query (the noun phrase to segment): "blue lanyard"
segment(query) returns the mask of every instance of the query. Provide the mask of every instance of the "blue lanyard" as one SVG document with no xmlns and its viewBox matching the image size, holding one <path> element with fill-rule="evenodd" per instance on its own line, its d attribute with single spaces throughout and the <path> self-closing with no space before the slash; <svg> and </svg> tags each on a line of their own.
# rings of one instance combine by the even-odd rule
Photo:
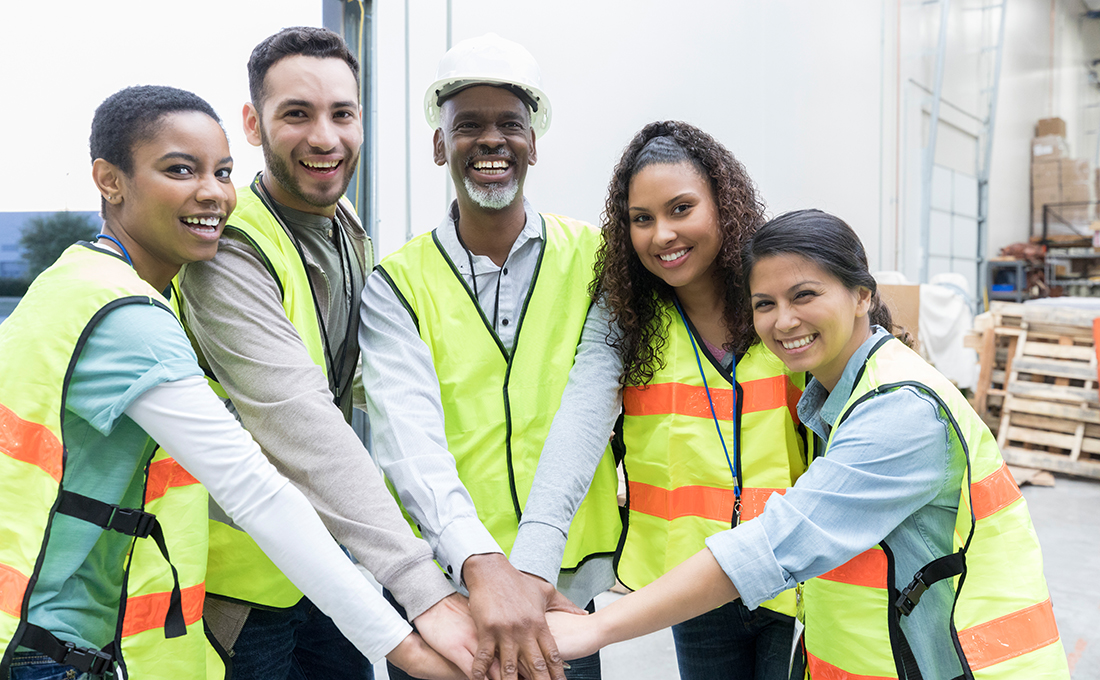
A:
<svg viewBox="0 0 1100 680">
<path fill-rule="evenodd" d="M 111 241 L 119 247 L 125 259 L 130 266 L 133 267 L 133 262 L 126 249 L 118 239 L 104 233 L 100 233 L 95 236 L 96 239 L 103 238 Z"/>
<path fill-rule="evenodd" d="M 734 461 L 738 461 L 739 453 L 739 437 L 733 436 L 734 454 L 732 461 L 724 440 L 716 413 L 713 401 L 702 365 L 697 345 L 685 315 L 678 300 L 674 298 L 674 303 L 686 330 L 692 346 L 708 400 L 712 416 L 734 483 L 736 517 L 734 523 L 739 523 L 740 511 L 740 484 Z M 736 431 L 737 394 L 736 387 L 736 360 L 731 365 L 733 389 L 733 422 Z"/>
</svg>

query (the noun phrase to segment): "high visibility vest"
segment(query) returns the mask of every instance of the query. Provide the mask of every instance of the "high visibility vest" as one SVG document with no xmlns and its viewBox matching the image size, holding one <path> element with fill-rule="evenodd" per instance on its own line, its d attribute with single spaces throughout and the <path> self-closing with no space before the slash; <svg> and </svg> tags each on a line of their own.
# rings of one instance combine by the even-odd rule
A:
<svg viewBox="0 0 1100 680">
<path fill-rule="evenodd" d="M 179 575 L 184 616 L 188 635 L 166 639 L 162 630 L 172 586 L 172 576 L 155 544 L 149 541 L 138 541 L 134 547 L 122 635 L 122 650 L 129 676 L 136 679 L 200 677 L 207 660 L 208 642 L 202 623 L 208 543 L 208 494 L 203 486 L 162 449 L 158 449 L 149 465 L 145 494 L 145 510 L 157 516 L 164 530 L 170 553 Z"/>
<path fill-rule="evenodd" d="M 968 668 L 977 680 L 1069 678 L 1066 658 L 1059 636 L 1042 570 L 1041 552 L 1023 497 L 1001 457 L 993 436 L 954 385 L 898 340 L 888 337 L 874 350 L 830 434 L 830 443 L 849 413 L 864 400 L 903 386 L 914 386 L 935 399 L 954 430 L 953 454 L 967 459 L 967 475 L 962 478 L 954 538 L 956 557 L 945 556 L 921 570 L 923 583 L 894 584 L 894 560 L 885 540 L 839 567 L 805 583 L 805 639 L 810 676 L 815 679 L 903 678 L 903 653 L 897 637 L 904 610 L 919 606 L 919 596 L 935 577 L 927 575 L 935 563 L 965 565 L 965 576 L 948 579 L 956 596 L 949 632 L 964 669 Z"/>
<path fill-rule="evenodd" d="M 590 302 L 587 291 L 600 232 L 589 225 L 563 217 L 543 214 L 543 248 L 518 325 L 513 348 L 510 354 L 476 303 L 476 298 L 446 254 L 434 232 L 417 237 L 376 267 L 408 310 L 432 356 L 440 387 L 448 449 L 455 458 L 458 474 L 473 500 L 480 520 L 507 554 L 512 548 L 542 448 L 568 379 Z M 573 570 L 588 556 L 613 553 L 621 528 L 616 500 L 617 479 L 610 447 L 598 465 L 589 491 L 573 519 L 564 555 L 563 570 Z"/>
<path fill-rule="evenodd" d="M 751 347 L 735 364 L 736 388 L 731 373 L 714 364 L 704 350 L 699 337 L 693 339 L 673 304 L 662 304 L 659 319 L 668 319 L 668 338 L 661 354 L 665 365 L 657 370 L 649 384 L 626 386 L 623 391 L 625 456 L 623 462 L 627 485 L 628 519 L 616 565 L 618 579 L 630 589 L 642 588 L 705 547 L 705 539 L 738 523 L 732 464 L 740 479 L 740 521 L 748 521 L 759 515 L 772 493 L 784 493 L 806 469 L 805 441 L 795 409 L 805 381 L 804 373 L 791 374 L 777 357 L 759 343 Z M 762 605 L 793 617 L 795 613 L 794 593 L 790 590 Z M 715 418 L 723 431 L 720 440 Z M 740 452 L 735 463 L 735 443 Z"/>
<path fill-rule="evenodd" d="M 66 446 L 61 425 L 66 391 L 73 367 L 94 327 L 109 311 L 128 304 L 158 305 L 167 309 L 167 301 L 119 258 L 82 243 L 68 248 L 53 266 L 37 278 L 11 317 L 0 328 L 0 366 L 0 494 L 7 507 L 19 509 L 17 519 L 0 522 L 0 639 L 7 646 L 0 674 L 5 676 L 12 652 L 25 641 L 29 601 L 46 547 L 50 522 L 67 497 L 60 487 L 64 471 Z M 203 674 L 205 641 L 201 621 L 206 555 L 206 491 L 161 450 L 145 468 L 145 512 L 155 514 L 178 574 L 186 634 L 166 640 L 166 621 L 176 580 L 154 540 L 136 540 L 108 529 L 106 536 L 133 543 L 133 558 L 128 568 L 121 600 L 125 613 L 120 634 L 109 647 L 122 648 L 115 656 L 132 677 L 190 677 Z"/>
<path fill-rule="evenodd" d="M 225 230 L 242 238 L 249 243 L 261 258 L 280 289 L 283 307 L 313 361 L 327 377 L 327 364 L 312 288 L 303 259 L 287 232 L 276 217 L 274 206 L 261 187 L 258 178 L 249 186 L 238 189 L 238 203 Z M 210 546 L 207 573 L 207 591 L 210 595 L 267 608 L 290 608 L 302 598 L 302 592 L 291 583 L 246 533 L 216 520 L 209 520 Z M 229 397 L 213 375 L 207 378 L 216 393 L 224 399 Z M 187 315 L 181 314 L 182 322 L 187 325 Z"/>
</svg>

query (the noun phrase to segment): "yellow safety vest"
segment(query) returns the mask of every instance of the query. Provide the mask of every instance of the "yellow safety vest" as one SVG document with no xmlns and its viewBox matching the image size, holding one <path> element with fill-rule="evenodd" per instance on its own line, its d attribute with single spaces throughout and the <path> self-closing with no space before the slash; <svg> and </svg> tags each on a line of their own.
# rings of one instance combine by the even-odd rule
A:
<svg viewBox="0 0 1100 680">
<path fill-rule="evenodd" d="M 934 397 L 954 430 L 954 453 L 967 459 L 967 476 L 963 476 L 954 537 L 957 552 L 934 561 L 921 570 L 921 580 L 892 589 L 894 566 L 886 541 L 860 554 L 843 565 L 805 584 L 805 639 L 810 676 L 816 680 L 899 678 L 903 671 L 900 643 L 890 644 L 904 611 L 919 605 L 919 595 L 939 577 L 950 578 L 956 599 L 950 633 L 962 664 L 979 680 L 1069 678 L 1066 658 L 1060 641 L 1042 569 L 1041 551 L 1023 497 L 1001 457 L 993 436 L 965 399 L 949 381 L 896 339 L 888 338 L 873 350 L 830 436 L 830 443 L 848 414 L 864 400 L 893 389 L 911 385 Z M 965 568 L 964 576 L 953 575 L 952 565 Z"/>
<path fill-rule="evenodd" d="M 270 197 L 264 193 L 258 176 L 250 186 L 238 189 L 238 204 L 225 230 L 245 239 L 259 255 L 279 287 L 285 312 L 299 334 L 311 358 L 327 377 L 327 364 L 311 284 L 302 258 L 286 230 L 277 219 Z M 242 602 L 254 606 L 276 609 L 293 607 L 302 597 L 302 593 L 271 561 L 253 539 L 243 532 L 216 520 L 209 520 L 210 547 L 207 574 L 207 592 L 213 596 Z M 213 375 L 207 378 L 216 393 L 224 399 L 229 397 Z M 186 327 L 188 318 L 180 315 Z M 367 260 L 374 260 L 371 251 Z"/>
<path fill-rule="evenodd" d="M 38 277 L 19 306 L 0 329 L 0 365 L 0 494 L 8 507 L 19 509 L 19 522 L 0 522 L 0 638 L 7 646 L 0 672 L 5 678 L 12 651 L 28 641 L 27 607 L 48 539 L 48 529 L 54 513 L 59 512 L 72 495 L 61 489 L 66 449 L 61 422 L 68 379 L 90 333 L 107 312 L 129 303 L 168 307 L 167 301 L 119 258 L 82 243 L 68 248 L 53 266 Z M 150 528 L 155 521 L 173 559 L 170 566 L 154 541 L 117 537 L 132 542 L 132 555 L 121 600 L 125 613 L 119 637 L 104 650 L 86 650 L 86 662 L 93 662 L 92 671 L 110 670 L 110 656 L 125 667 L 131 677 L 188 677 L 200 675 L 205 664 L 205 639 L 201 622 L 206 556 L 206 491 L 161 450 L 145 468 L 145 503 L 141 509 L 114 511 L 115 518 L 127 512 Z M 182 598 L 170 617 L 170 604 L 177 584 Z M 165 638 L 171 619 L 174 638 Z"/>
<path fill-rule="evenodd" d="M 760 344 L 753 345 L 735 365 L 736 389 L 731 375 L 711 360 L 697 335 L 693 339 L 675 307 L 667 302 L 661 305 L 657 323 L 669 322 L 668 339 L 663 350 L 664 366 L 656 371 L 648 386 L 625 386 L 623 435 L 626 452 L 623 462 L 627 485 L 628 519 L 616 565 L 618 579 L 630 589 L 642 588 L 705 547 L 705 538 L 736 525 L 738 512 L 731 463 L 736 467 L 741 487 L 739 519 L 746 522 L 759 515 L 771 493 L 784 493 L 806 469 L 805 439 L 795 411 L 805 380 L 803 373 L 791 374 L 777 357 Z M 793 617 L 795 613 L 794 592 L 788 591 L 762 605 Z M 715 417 L 721 425 L 728 461 L 716 428 Z M 735 444 L 741 453 L 734 464 Z"/>
<path fill-rule="evenodd" d="M 508 352 L 475 301 L 474 296 L 432 232 L 415 238 L 377 267 L 411 315 L 432 356 L 440 387 L 448 449 L 455 458 L 459 476 L 472 498 L 479 518 L 506 553 L 511 551 L 545 440 L 565 387 L 590 303 L 587 287 L 592 277 L 594 255 L 600 236 L 594 227 L 571 219 L 543 214 L 543 247 L 517 329 L 512 353 Z M 615 499 L 617 480 L 610 448 L 598 465 L 590 490 L 574 517 L 563 558 L 563 570 L 573 570 L 590 556 L 613 553 L 622 527 Z"/>
</svg>

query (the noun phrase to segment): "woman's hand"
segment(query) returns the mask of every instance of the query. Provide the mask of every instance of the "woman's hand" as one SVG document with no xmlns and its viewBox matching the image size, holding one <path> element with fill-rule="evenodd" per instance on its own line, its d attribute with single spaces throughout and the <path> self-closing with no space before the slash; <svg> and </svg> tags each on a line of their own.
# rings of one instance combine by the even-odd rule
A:
<svg viewBox="0 0 1100 680">
<path fill-rule="evenodd" d="M 459 668 L 432 649 L 417 633 L 410 633 L 403 641 L 387 655 L 387 660 L 399 667 L 411 676 L 428 680 L 466 680 L 466 676 Z"/>
<path fill-rule="evenodd" d="M 561 657 L 566 660 L 576 659 L 591 655 L 603 646 L 599 624 L 600 619 L 597 614 L 589 615 L 581 615 L 573 614 L 562 611 L 548 611 L 546 615 L 546 620 L 555 639 Z"/>
</svg>

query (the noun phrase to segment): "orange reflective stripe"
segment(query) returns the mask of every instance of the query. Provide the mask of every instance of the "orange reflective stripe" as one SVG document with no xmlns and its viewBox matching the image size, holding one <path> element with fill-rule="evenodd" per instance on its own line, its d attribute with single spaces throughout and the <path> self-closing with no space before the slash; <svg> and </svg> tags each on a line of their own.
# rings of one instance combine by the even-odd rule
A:
<svg viewBox="0 0 1100 680">
<path fill-rule="evenodd" d="M 710 405 L 705 387 L 688 385 L 683 383 L 661 383 L 645 386 L 630 386 L 625 388 L 623 394 L 624 413 L 629 416 L 664 415 L 675 414 L 703 418 L 712 418 Z M 742 414 L 787 407 L 793 412 L 801 391 L 784 375 L 780 375 L 741 383 L 743 394 Z M 726 421 L 732 420 L 733 389 L 710 386 L 710 392 L 717 418 Z"/>
<path fill-rule="evenodd" d="M 145 498 L 145 502 L 148 503 L 164 496 L 168 488 L 185 486 L 200 483 L 172 458 L 166 458 L 153 462 L 149 467 L 149 472 Z"/>
<path fill-rule="evenodd" d="M 853 558 L 844 564 L 818 577 L 826 580 L 855 585 L 885 589 L 887 585 L 887 574 L 888 562 L 884 551 L 872 548 L 867 550 Z"/>
<path fill-rule="evenodd" d="M 30 580 L 15 568 L 4 564 L 0 564 L 0 611 L 17 618 L 21 616 L 22 603 Z"/>
<path fill-rule="evenodd" d="M 136 596 L 127 598 L 125 616 L 123 625 L 122 636 L 134 635 L 145 631 L 163 627 L 170 603 L 171 591 Z M 185 622 L 188 626 L 199 620 L 202 616 L 205 593 L 205 583 L 181 589 L 183 613 Z"/>
<path fill-rule="evenodd" d="M 971 485 L 971 490 L 973 509 L 976 519 L 980 520 L 990 516 L 1021 498 L 1022 495 L 1006 464 L 1002 463 L 1000 468 L 985 478 Z"/>
<path fill-rule="evenodd" d="M 972 671 L 979 670 L 1049 645 L 1058 640 L 1059 636 L 1051 602 L 1048 598 L 1040 603 L 984 623 L 960 631 L 958 636 Z"/>
<path fill-rule="evenodd" d="M 736 497 L 733 490 L 703 486 L 691 486 L 679 487 L 671 491 L 652 485 L 633 481 L 629 483 L 630 497 L 630 510 L 657 517 L 670 521 L 679 517 L 694 516 L 717 521 L 732 521 Z M 742 490 L 741 520 L 746 521 L 759 515 L 763 510 L 767 500 L 772 493 L 785 493 L 786 489 L 760 488 L 747 488 Z"/>
<path fill-rule="evenodd" d="M 772 493 L 785 494 L 786 488 L 777 489 L 773 488 L 746 488 L 742 489 L 741 504 L 741 520 L 746 521 L 755 518 L 763 512 L 767 501 Z"/>
<path fill-rule="evenodd" d="M 22 419 L 5 406 L 0 405 L 0 451 L 11 458 L 37 466 L 51 476 L 55 481 L 60 482 L 62 477 L 62 447 L 60 441 L 46 426 Z"/>
<path fill-rule="evenodd" d="M 807 663 L 810 676 L 813 680 L 896 680 L 896 676 L 873 676 L 851 673 L 824 661 L 807 652 Z"/>
<path fill-rule="evenodd" d="M 679 487 L 670 491 L 663 488 L 639 482 L 631 481 L 629 485 L 629 510 L 638 512 L 670 521 L 679 517 L 692 516 L 718 521 L 732 523 L 735 495 L 731 489 L 725 489 L 701 486 L 691 486 Z"/>
</svg>

